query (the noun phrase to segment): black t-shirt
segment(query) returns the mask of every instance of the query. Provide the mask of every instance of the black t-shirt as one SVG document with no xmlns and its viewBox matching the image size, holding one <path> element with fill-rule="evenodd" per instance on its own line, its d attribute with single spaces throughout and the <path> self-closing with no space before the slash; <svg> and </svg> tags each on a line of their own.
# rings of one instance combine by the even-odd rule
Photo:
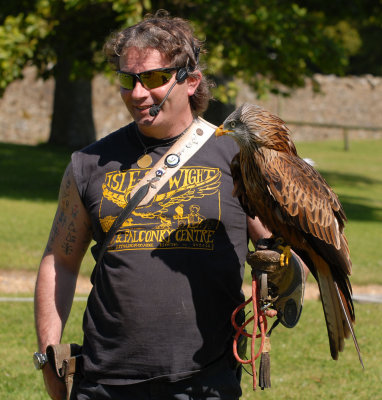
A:
<svg viewBox="0 0 382 400">
<path fill-rule="evenodd" d="M 232 197 L 233 186 L 229 165 L 238 148 L 231 138 L 211 136 L 203 147 L 181 167 L 156 195 L 148 205 L 136 208 L 117 233 L 113 241 L 113 249 L 107 252 L 97 273 L 92 276 L 93 284 L 84 317 L 84 368 L 87 379 L 106 384 L 127 384 L 153 379 L 177 380 L 212 365 L 224 356 L 231 345 L 232 329 L 230 318 L 232 312 L 243 300 L 241 289 L 247 244 L 246 217 L 237 199 Z M 95 260 L 107 230 L 124 206 L 131 190 L 148 171 L 137 166 L 136 161 L 143 153 L 142 143 L 138 140 L 134 122 L 82 150 L 72 155 L 73 170 L 80 195 L 90 215 L 96 244 L 92 249 Z M 169 148 L 168 142 L 143 139 L 155 163 Z"/>
</svg>

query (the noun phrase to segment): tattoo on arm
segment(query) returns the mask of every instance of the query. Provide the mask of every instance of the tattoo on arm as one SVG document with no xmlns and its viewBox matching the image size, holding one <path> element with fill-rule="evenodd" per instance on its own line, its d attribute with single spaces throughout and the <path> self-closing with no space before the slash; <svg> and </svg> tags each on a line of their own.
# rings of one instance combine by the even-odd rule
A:
<svg viewBox="0 0 382 400">
<path fill-rule="evenodd" d="M 68 256 L 78 249 L 83 254 L 86 252 L 91 234 L 91 227 L 85 222 L 82 223 L 84 224 L 81 228 L 81 219 L 79 219 L 80 209 L 80 205 L 75 203 L 71 203 L 71 195 L 73 180 L 70 178 L 68 169 L 65 174 L 63 182 L 60 189 L 60 198 L 59 205 L 53 224 L 45 252 L 52 252 L 53 250 L 54 244 L 59 245 L 64 254 Z M 86 237 L 83 241 L 83 243 L 78 243 L 78 237 Z M 60 243 L 56 243 L 56 241 L 60 241 Z"/>
<path fill-rule="evenodd" d="M 72 211 L 71 213 L 73 218 L 76 218 L 79 212 L 79 207 L 77 204 L 72 207 Z"/>
<path fill-rule="evenodd" d="M 66 255 L 68 255 L 72 254 L 73 250 L 73 248 L 71 244 L 67 242 L 64 242 L 61 246 L 61 247 L 64 251 Z"/>
</svg>

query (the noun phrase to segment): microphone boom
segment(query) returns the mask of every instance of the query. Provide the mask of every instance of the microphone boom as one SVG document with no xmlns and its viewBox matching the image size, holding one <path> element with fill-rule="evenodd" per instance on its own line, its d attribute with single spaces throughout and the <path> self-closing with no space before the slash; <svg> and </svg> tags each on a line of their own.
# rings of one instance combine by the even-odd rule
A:
<svg viewBox="0 0 382 400">
<path fill-rule="evenodd" d="M 161 108 L 171 92 L 174 87 L 178 82 L 178 80 L 175 80 L 175 81 L 172 85 L 163 99 L 159 105 L 154 104 L 150 107 L 149 112 L 150 116 L 156 116 L 158 115 Z"/>
</svg>

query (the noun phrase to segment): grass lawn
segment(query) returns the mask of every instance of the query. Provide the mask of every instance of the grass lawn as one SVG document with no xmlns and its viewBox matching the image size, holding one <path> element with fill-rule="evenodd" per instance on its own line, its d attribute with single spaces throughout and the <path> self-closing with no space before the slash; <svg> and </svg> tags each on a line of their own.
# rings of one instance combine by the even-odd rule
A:
<svg viewBox="0 0 382 400">
<path fill-rule="evenodd" d="M 70 159 L 70 151 L 46 145 L 30 146 L 0 143 L 0 249 L 0 269 L 20 269 L 37 270 L 43 248 L 46 242 L 55 210 L 59 184 L 65 167 Z M 339 196 L 349 220 L 346 230 L 353 262 L 353 270 L 352 283 L 357 284 L 382 284 L 382 249 L 380 245 L 382 216 L 382 165 L 381 161 L 382 147 L 382 140 L 351 141 L 350 151 L 344 151 L 342 141 L 335 141 L 297 143 L 297 148 L 301 156 L 312 158 L 317 163 L 317 167 Z M 81 272 L 89 276 L 94 262 L 88 251 Z"/>
<path fill-rule="evenodd" d="M 271 341 L 271 379 L 272 387 L 263 391 L 259 389 L 253 394 L 252 387 L 252 377 L 244 373 L 242 386 L 244 394 L 242 398 L 246 400 L 260 398 L 265 400 L 292 399 L 306 400 L 315 399 L 329 399 L 364 400 L 380 398 L 380 393 L 382 389 L 382 365 L 380 361 L 382 354 L 382 342 L 379 338 L 379 332 L 382 327 L 380 320 L 376 321 L 376 315 L 380 315 L 382 308 L 382 304 L 356 304 L 356 312 L 357 318 L 356 333 L 365 366 L 364 371 L 359 363 L 358 357 L 351 339 L 346 341 L 345 350 L 340 355 L 338 361 L 333 361 L 330 356 L 327 334 L 321 305 L 319 301 L 310 300 L 305 302 L 301 318 L 297 326 L 291 330 L 281 326 L 277 327 L 272 334 Z"/>
<path fill-rule="evenodd" d="M 244 399 L 260 398 L 267 399 L 361 399 L 380 398 L 382 387 L 382 342 L 379 337 L 382 326 L 380 319 L 382 305 L 372 304 L 356 304 L 357 325 L 356 330 L 366 369 L 362 371 L 355 351 L 351 342 L 347 341 L 345 351 L 337 362 L 331 361 L 324 319 L 320 302 L 307 300 L 299 325 L 291 331 L 281 326 L 272 333 L 272 389 L 251 393 L 251 377 L 245 374 L 243 378 Z M 0 143 L 0 269 L 37 270 L 56 207 L 58 188 L 64 169 L 70 158 L 70 151 L 47 146 L 25 146 Z M 354 264 L 352 284 L 382 284 L 382 249 L 380 244 L 382 215 L 382 168 L 380 157 L 382 150 L 382 140 L 351 142 L 350 152 L 342 151 L 342 142 L 297 143 L 297 147 L 301 156 L 314 159 L 319 170 L 338 194 L 343 204 L 349 220 L 346 230 Z M 47 399 L 39 372 L 34 371 L 31 356 L 36 347 L 33 320 L 33 303 L 8 302 L 0 304 L 0 366 L 2 373 L 0 380 L 0 398 L 20 400 Z M 81 342 L 81 323 L 85 302 L 75 302 L 63 340 Z M 88 252 L 82 270 L 83 275 L 89 275 L 94 262 Z"/>
<path fill-rule="evenodd" d="M 52 221 L 55 213 L 59 187 L 66 166 L 70 160 L 71 150 L 47 145 L 32 146 L 4 143 L 0 143 L 0 246 L 1 250 L 0 259 L 0 269 L 16 269 L 37 270 L 44 247 L 47 241 Z M 94 263 L 89 251 L 83 263 L 82 273 L 89 276 Z"/>
<path fill-rule="evenodd" d="M 27 302 L 23 303 L 17 302 L 11 302 L 9 303 L 0 303 L 0 341 L 2 344 L 0 351 L 0 367 L 2 371 L 0 382 L 0 398 L 10 400 L 26 400 L 49 399 L 44 389 L 42 374 L 34 369 L 32 358 L 33 352 L 36 351 L 36 339 L 34 330 L 33 307 L 33 302 Z M 64 336 L 63 341 L 69 341 L 82 342 L 81 328 L 82 320 L 82 316 L 86 302 L 74 302 L 71 315 Z"/>
<path fill-rule="evenodd" d="M 343 151 L 343 142 L 296 143 L 300 156 L 311 158 L 317 163 L 316 167 L 337 193 L 345 210 L 348 220 L 345 230 L 348 239 L 353 265 L 353 272 L 351 281 L 356 284 L 382 284 L 382 248 L 380 244 L 382 237 L 382 161 L 381 157 L 382 151 L 382 140 L 366 140 L 350 142 L 350 151 Z"/>
<path fill-rule="evenodd" d="M 291 330 L 279 325 L 272 334 L 271 369 L 272 388 L 263 391 L 259 389 L 253 394 L 251 377 L 244 372 L 242 385 L 244 393 L 242 399 L 248 400 L 257 398 L 281 400 L 292 399 L 329 399 L 366 400 L 379 398 L 382 387 L 382 363 L 380 362 L 382 354 L 382 342 L 379 337 L 382 326 L 380 320 L 375 317 L 382 314 L 382 305 L 370 304 L 356 304 L 358 319 L 356 331 L 366 369 L 361 368 L 352 342 L 348 340 L 344 351 L 337 362 L 331 360 L 325 326 L 320 303 L 312 300 L 305 302 L 303 313 L 297 326 Z M 31 356 L 36 347 L 33 323 L 33 303 L 8 302 L 10 303 L 0 303 L 0 341 L 2 345 L 0 349 L 0 368 L 2 372 L 0 380 L 0 398 L 10 400 L 26 400 L 49 399 L 44 391 L 41 373 L 34 370 Z M 81 342 L 81 323 L 85 302 L 75 302 L 65 332 L 63 341 Z"/>
</svg>

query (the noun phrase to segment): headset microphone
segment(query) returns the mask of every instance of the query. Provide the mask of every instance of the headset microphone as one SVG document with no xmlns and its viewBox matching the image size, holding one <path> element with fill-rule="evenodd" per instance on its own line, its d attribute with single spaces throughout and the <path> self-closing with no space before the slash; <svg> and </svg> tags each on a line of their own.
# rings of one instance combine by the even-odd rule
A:
<svg viewBox="0 0 382 400">
<path fill-rule="evenodd" d="M 188 76 L 188 72 L 186 68 L 181 68 L 177 73 L 175 81 L 172 85 L 163 99 L 159 105 L 154 104 L 150 107 L 149 112 L 150 116 L 156 116 L 160 113 L 161 108 L 176 84 L 182 82 L 186 80 Z"/>
<path fill-rule="evenodd" d="M 149 112 L 150 116 L 157 116 L 160 110 L 160 106 L 159 106 L 155 104 L 150 107 Z"/>
</svg>

